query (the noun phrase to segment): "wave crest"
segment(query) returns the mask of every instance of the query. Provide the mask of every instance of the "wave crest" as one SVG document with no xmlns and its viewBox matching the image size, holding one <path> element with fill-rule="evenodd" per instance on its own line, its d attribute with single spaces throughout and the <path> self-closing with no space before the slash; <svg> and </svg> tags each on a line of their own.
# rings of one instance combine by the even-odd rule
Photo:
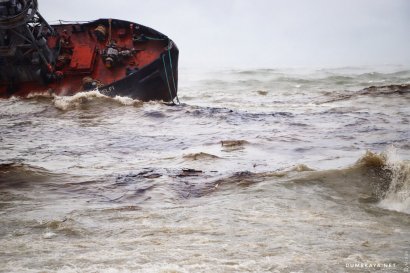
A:
<svg viewBox="0 0 410 273">
<path fill-rule="evenodd" d="M 139 106 L 143 104 L 141 101 L 126 97 L 115 96 L 114 98 L 106 96 L 102 94 L 99 91 L 95 90 L 94 91 L 80 92 L 72 96 L 54 96 L 53 102 L 55 107 L 61 110 L 65 111 L 71 109 L 75 109 L 80 108 L 84 106 L 93 102 L 104 103 L 111 103 L 113 102 L 121 105 L 130 106 Z"/>
<path fill-rule="evenodd" d="M 373 170 L 375 175 L 372 186 L 374 187 L 376 197 L 380 200 L 379 205 L 384 208 L 398 211 L 408 213 L 410 214 L 410 162 L 400 160 L 394 147 L 390 147 L 386 151 L 379 154 L 368 151 L 358 162 L 357 164 L 367 167 Z"/>
</svg>

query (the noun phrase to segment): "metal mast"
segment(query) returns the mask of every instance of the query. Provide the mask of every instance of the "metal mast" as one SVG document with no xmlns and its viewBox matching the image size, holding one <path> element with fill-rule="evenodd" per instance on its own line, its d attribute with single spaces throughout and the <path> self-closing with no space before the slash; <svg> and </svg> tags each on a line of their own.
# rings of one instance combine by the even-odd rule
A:
<svg viewBox="0 0 410 273">
<path fill-rule="evenodd" d="M 56 54 L 55 49 L 50 49 L 47 43 L 47 37 L 55 35 L 53 28 L 47 23 L 38 11 L 38 4 L 37 0 L 0 0 L 0 81 L 8 82 L 10 91 L 13 91 L 14 87 L 21 82 L 30 81 L 47 81 L 47 79 L 52 77 L 53 69 L 55 64 Z"/>
</svg>

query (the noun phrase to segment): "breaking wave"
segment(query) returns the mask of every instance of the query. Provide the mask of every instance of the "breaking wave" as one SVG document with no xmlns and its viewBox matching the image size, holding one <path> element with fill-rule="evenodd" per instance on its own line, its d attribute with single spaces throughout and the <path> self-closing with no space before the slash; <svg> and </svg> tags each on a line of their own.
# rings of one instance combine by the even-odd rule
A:
<svg viewBox="0 0 410 273">
<path fill-rule="evenodd" d="M 315 170 L 304 164 L 298 164 L 290 167 L 267 172 L 259 172 L 243 171 L 223 175 L 223 170 L 211 171 L 196 169 L 159 169 L 145 170 L 135 173 L 113 175 L 104 178 L 100 177 L 97 182 L 71 182 L 75 177 L 66 178 L 66 175 L 52 173 L 45 169 L 20 163 L 0 164 L 0 188 L 14 189 L 32 187 L 41 183 L 44 187 L 58 191 L 64 190 L 66 194 L 68 190 L 73 194 L 81 193 L 89 196 L 90 200 L 96 199 L 96 196 L 104 196 L 108 200 L 105 196 L 109 193 L 118 197 L 115 201 L 120 203 L 132 200 L 140 200 L 142 194 L 150 196 L 161 192 L 166 196 L 156 195 L 156 198 L 199 198 L 222 191 L 226 194 L 235 194 L 238 188 L 249 188 L 257 184 L 260 189 L 266 187 L 270 188 L 272 184 L 288 187 L 295 185 L 305 186 L 316 185 L 329 189 L 329 195 L 339 194 L 345 201 L 375 205 L 384 209 L 410 214 L 410 162 L 399 159 L 395 148 L 390 148 L 380 154 L 368 151 L 353 165 L 345 168 L 332 170 Z M 207 160 L 227 160 L 208 153 L 194 153 L 183 156 L 186 161 Z M 170 179 L 162 189 L 158 187 L 160 181 L 167 177 Z M 98 182 L 100 190 L 107 186 L 107 191 L 98 192 L 93 185 Z M 129 192 L 130 185 L 137 191 L 131 196 Z M 155 187 L 157 192 L 151 192 Z"/>
<path fill-rule="evenodd" d="M 141 101 L 132 99 L 133 98 L 117 96 L 113 98 L 106 96 L 102 94 L 99 91 L 95 90 L 94 91 L 84 92 L 80 92 L 72 96 L 54 96 L 53 103 L 56 108 L 64 111 L 72 109 L 77 109 L 95 103 L 100 103 L 104 102 L 109 103 L 113 102 L 122 105 L 129 106 L 133 106 L 137 107 L 143 104 Z"/>
<path fill-rule="evenodd" d="M 374 181 L 373 188 L 374 186 L 374 193 L 378 200 L 380 207 L 391 210 L 393 210 L 410 214 L 410 162 L 400 160 L 397 155 L 395 148 L 391 147 L 384 152 L 379 154 L 368 152 L 359 160 L 358 164 L 363 164 L 373 170 L 377 177 Z"/>
<path fill-rule="evenodd" d="M 183 196 L 199 197 L 211 194 L 219 190 L 228 191 L 233 190 L 238 187 L 248 187 L 262 183 L 284 183 L 284 185 L 296 184 L 305 185 L 310 185 L 314 184 L 329 188 L 342 196 L 346 200 L 362 203 L 368 203 L 375 204 L 381 208 L 400 212 L 410 214 L 410 162 L 401 160 L 398 157 L 395 148 L 390 148 L 381 153 L 376 153 L 368 151 L 352 166 L 340 169 L 332 170 L 315 170 L 304 164 L 298 164 L 292 167 L 270 172 L 255 173 L 249 171 L 237 172 L 221 178 L 214 179 L 209 179 L 210 174 L 196 170 L 195 174 L 189 175 L 189 181 L 184 181 L 186 188 L 178 188 L 183 192 Z M 192 180 L 192 175 L 197 179 L 201 182 Z M 187 178 L 184 176 L 179 176 L 183 180 Z"/>
<path fill-rule="evenodd" d="M 92 90 L 94 91 L 80 92 L 70 96 L 60 96 L 48 91 L 31 93 L 26 97 L 22 98 L 18 97 L 12 97 L 11 100 L 25 100 L 41 102 L 47 102 L 51 101 L 55 108 L 64 111 L 84 108 L 108 104 L 139 107 L 143 105 L 143 101 L 136 100 L 129 97 L 124 97 L 120 96 L 110 97 L 102 94 L 97 90 Z"/>
<path fill-rule="evenodd" d="M 327 94 L 334 97 L 323 101 L 316 103 L 319 104 L 334 102 L 347 100 L 361 96 L 383 96 L 396 94 L 397 95 L 404 95 L 410 93 L 410 84 L 393 84 L 391 85 L 372 86 L 364 88 L 359 91 L 351 93 L 351 91 L 347 92 L 330 92 Z"/>
<path fill-rule="evenodd" d="M 19 188 L 23 187 L 30 186 L 30 184 L 38 182 L 47 180 L 53 174 L 46 170 L 46 169 L 21 163 L 5 163 L 0 165 L 0 188 L 10 187 L 13 188 Z"/>
</svg>

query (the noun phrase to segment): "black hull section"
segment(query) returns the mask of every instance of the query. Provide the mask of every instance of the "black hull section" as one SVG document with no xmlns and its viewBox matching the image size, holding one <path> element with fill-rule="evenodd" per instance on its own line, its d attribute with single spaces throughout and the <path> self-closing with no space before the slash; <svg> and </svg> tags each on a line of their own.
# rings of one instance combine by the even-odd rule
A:
<svg viewBox="0 0 410 273">
<path fill-rule="evenodd" d="M 143 101 L 160 100 L 170 102 L 177 98 L 178 80 L 178 61 L 179 51 L 175 44 L 170 39 L 168 50 L 161 54 L 158 59 L 146 66 L 122 79 L 99 88 L 99 91 L 103 94 L 112 97 L 118 96 L 129 97 Z"/>
</svg>

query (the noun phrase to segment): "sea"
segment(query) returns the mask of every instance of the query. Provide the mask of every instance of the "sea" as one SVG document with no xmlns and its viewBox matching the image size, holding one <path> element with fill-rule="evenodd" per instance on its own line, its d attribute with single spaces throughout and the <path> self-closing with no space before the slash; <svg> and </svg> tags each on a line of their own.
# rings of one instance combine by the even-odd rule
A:
<svg viewBox="0 0 410 273">
<path fill-rule="evenodd" d="M 107 98 L 96 90 L 70 96 L 57 96 L 46 92 L 23 98 L 0 99 L 0 272 L 76 273 L 81 272 L 121 273 L 126 272 L 180 273 L 195 272 L 410 272 L 410 68 L 401 66 L 382 67 L 219 69 L 180 68 L 179 73 L 179 103 L 143 102 L 124 97 Z"/>
</svg>

